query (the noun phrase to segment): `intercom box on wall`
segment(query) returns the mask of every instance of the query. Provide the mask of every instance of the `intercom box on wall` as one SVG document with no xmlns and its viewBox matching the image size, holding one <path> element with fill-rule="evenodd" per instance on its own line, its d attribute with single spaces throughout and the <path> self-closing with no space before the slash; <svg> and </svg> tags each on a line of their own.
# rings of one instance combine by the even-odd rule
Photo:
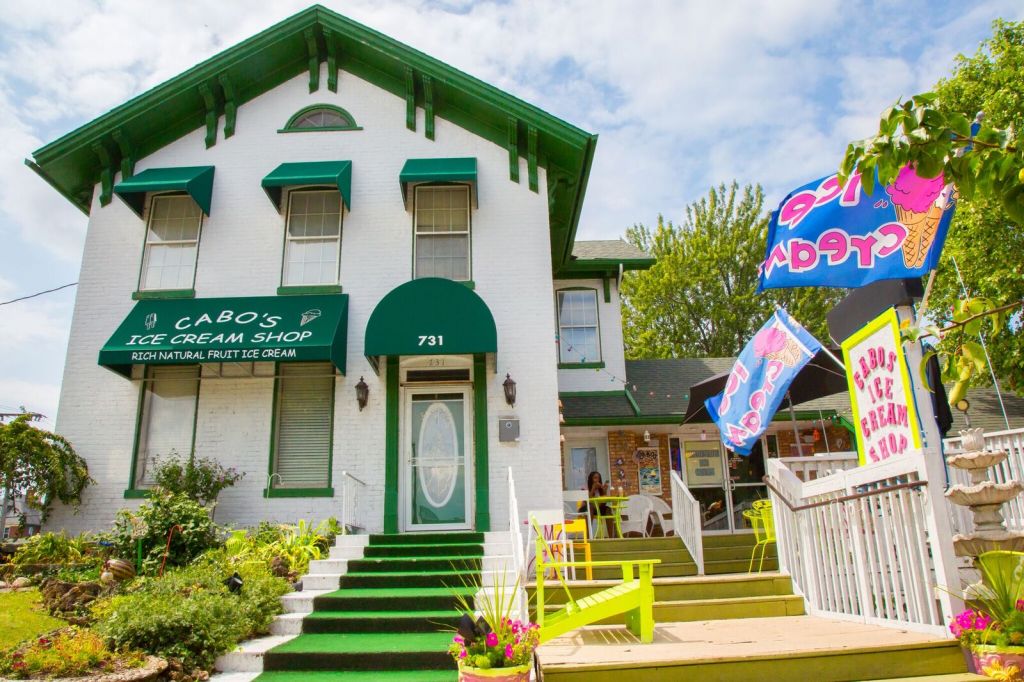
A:
<svg viewBox="0 0 1024 682">
<path fill-rule="evenodd" d="M 518 442 L 520 437 L 520 424 L 518 418 L 510 417 L 503 417 L 499 419 L 499 442 Z"/>
</svg>

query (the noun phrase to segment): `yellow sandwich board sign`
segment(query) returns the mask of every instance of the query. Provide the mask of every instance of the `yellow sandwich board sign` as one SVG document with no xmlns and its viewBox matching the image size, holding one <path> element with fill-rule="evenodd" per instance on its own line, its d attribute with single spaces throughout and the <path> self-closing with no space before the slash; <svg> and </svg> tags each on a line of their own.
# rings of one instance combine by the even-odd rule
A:
<svg viewBox="0 0 1024 682">
<path fill-rule="evenodd" d="M 858 450 L 861 465 L 885 460 L 921 447 L 919 422 L 915 407 L 911 382 L 900 338 L 898 320 L 895 310 L 890 308 L 855 333 L 841 344 L 846 366 Z"/>
</svg>

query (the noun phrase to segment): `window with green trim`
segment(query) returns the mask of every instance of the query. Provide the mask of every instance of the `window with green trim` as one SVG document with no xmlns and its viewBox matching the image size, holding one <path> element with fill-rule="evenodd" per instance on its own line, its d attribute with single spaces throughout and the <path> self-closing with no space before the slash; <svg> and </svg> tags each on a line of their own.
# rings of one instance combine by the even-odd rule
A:
<svg viewBox="0 0 1024 682">
<path fill-rule="evenodd" d="M 351 115 L 342 108 L 330 105 L 317 105 L 312 107 L 308 107 L 297 112 L 288 122 L 283 130 L 288 131 L 344 130 L 355 130 L 359 129 Z"/>
<path fill-rule="evenodd" d="M 194 199 L 186 194 L 153 195 L 150 202 L 139 287 L 140 291 L 191 289 L 194 285 L 196 263 L 202 223 L 202 211 Z"/>
<path fill-rule="evenodd" d="M 439 277 L 459 281 L 466 281 L 471 278 L 470 215 L 469 187 L 465 185 L 429 185 L 415 187 L 414 234 L 414 278 Z"/>
<path fill-rule="evenodd" d="M 154 484 L 153 476 L 157 460 L 171 456 L 189 457 L 193 449 L 195 424 L 200 380 L 200 369 L 198 365 L 190 366 L 174 366 L 148 367 L 142 387 L 141 405 L 139 413 L 138 434 L 131 487 L 135 489 L 146 489 Z"/>
<path fill-rule="evenodd" d="M 275 489 L 324 489 L 330 486 L 335 381 L 333 364 L 327 363 L 285 363 L 279 365 L 274 408 L 274 432 L 271 467 L 271 487 Z"/>
<path fill-rule="evenodd" d="M 573 289 L 557 291 L 557 309 L 559 333 L 559 362 L 564 364 L 601 362 L 601 350 L 599 333 L 597 291 L 593 289 Z"/>
<path fill-rule="evenodd" d="M 288 208 L 282 276 L 282 286 L 295 286 L 333 284 L 339 283 L 339 272 L 343 207 L 340 193 L 337 189 L 291 190 L 288 199 Z"/>
</svg>

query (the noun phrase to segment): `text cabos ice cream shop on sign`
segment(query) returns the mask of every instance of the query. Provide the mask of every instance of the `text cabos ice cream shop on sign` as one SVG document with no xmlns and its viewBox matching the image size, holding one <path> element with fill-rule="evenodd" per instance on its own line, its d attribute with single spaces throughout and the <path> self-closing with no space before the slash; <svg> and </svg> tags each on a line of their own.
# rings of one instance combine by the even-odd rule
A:
<svg viewBox="0 0 1024 682">
<path fill-rule="evenodd" d="M 920 435 L 910 379 L 901 343 L 896 314 L 893 309 L 889 309 L 845 341 L 842 345 L 851 399 L 860 463 L 865 464 L 881 461 L 904 454 L 909 450 L 920 448 Z"/>
</svg>

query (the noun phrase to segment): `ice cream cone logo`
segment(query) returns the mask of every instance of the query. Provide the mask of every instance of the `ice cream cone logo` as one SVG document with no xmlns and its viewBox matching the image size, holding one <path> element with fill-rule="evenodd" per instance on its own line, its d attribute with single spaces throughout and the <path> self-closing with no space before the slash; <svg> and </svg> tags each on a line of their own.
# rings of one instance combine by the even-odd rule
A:
<svg viewBox="0 0 1024 682">
<path fill-rule="evenodd" d="M 896 179 L 886 190 L 890 197 L 898 220 L 908 232 L 901 247 L 906 268 L 919 269 L 924 263 L 936 236 L 943 212 L 950 206 L 951 191 L 944 191 L 945 183 L 943 175 L 928 179 L 919 177 L 909 164 L 900 170 Z"/>
<path fill-rule="evenodd" d="M 152 330 L 156 326 L 157 322 L 157 317 L 156 313 L 151 312 L 146 316 L 144 324 L 147 330 Z"/>
<path fill-rule="evenodd" d="M 300 327 L 305 325 L 313 321 L 321 316 L 322 314 L 321 310 L 317 309 L 311 309 L 301 314 L 300 321 Z"/>
<path fill-rule="evenodd" d="M 756 356 L 778 361 L 789 367 L 797 366 L 802 356 L 802 351 L 798 342 L 783 330 L 775 326 L 759 331 L 754 340 L 754 351 Z"/>
</svg>

